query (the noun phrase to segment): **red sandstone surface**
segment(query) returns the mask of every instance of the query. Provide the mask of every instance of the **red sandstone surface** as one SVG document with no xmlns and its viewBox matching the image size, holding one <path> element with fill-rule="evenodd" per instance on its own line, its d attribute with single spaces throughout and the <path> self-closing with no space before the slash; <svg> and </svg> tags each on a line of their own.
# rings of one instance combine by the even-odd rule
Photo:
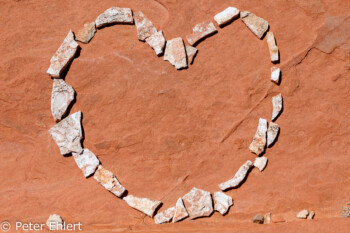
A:
<svg viewBox="0 0 350 233">
<path fill-rule="evenodd" d="M 0 86 L 0 153 L 1 157 L 0 174 L 0 221 L 45 222 L 50 214 L 59 214 L 68 222 L 82 222 L 84 231 L 93 232 L 349 232 L 350 219 L 342 218 L 339 212 L 343 205 L 350 202 L 350 136 L 350 4 L 348 0 L 260 0 L 240 1 L 156 0 L 152 1 L 24 0 L 0 0 Z M 229 179 L 246 160 L 254 160 L 256 156 L 248 151 L 248 147 L 256 130 L 259 117 L 270 119 L 272 109 L 271 98 L 281 92 L 284 98 L 284 111 L 277 121 L 281 128 L 278 142 L 264 154 L 270 159 L 263 173 L 254 168 L 242 187 L 225 192 L 234 198 L 234 205 L 225 217 L 216 212 L 209 218 L 183 221 L 175 224 L 155 225 L 153 219 L 129 207 L 125 202 L 108 192 L 92 178 L 86 179 L 71 157 L 63 157 L 47 130 L 55 124 L 49 108 L 52 82 L 46 73 L 51 58 L 71 28 L 75 33 L 86 23 L 94 21 L 99 14 L 111 6 L 129 7 L 135 11 L 141 10 L 168 39 L 187 36 L 196 24 L 213 18 L 215 14 L 230 6 L 249 11 L 267 20 L 276 38 L 281 55 L 282 84 L 278 86 L 269 81 L 271 64 L 266 40 L 260 40 L 238 19 L 202 42 L 196 46 L 199 51 L 192 66 L 179 72 L 171 64 L 156 56 L 148 44 L 138 41 L 135 25 L 117 25 L 100 29 L 89 44 L 81 44 L 81 52 L 69 68 L 65 79 L 77 92 L 76 101 L 69 113 L 82 110 L 85 138 L 83 145 L 97 155 L 104 166 L 114 173 L 132 195 L 163 201 L 162 211 L 174 205 L 177 199 L 191 190 L 193 186 L 212 192 L 218 191 L 218 184 Z M 253 224 L 251 220 L 254 215 L 268 212 L 287 222 L 267 225 Z M 315 220 L 297 220 L 295 214 L 302 209 L 315 210 Z"/>
</svg>

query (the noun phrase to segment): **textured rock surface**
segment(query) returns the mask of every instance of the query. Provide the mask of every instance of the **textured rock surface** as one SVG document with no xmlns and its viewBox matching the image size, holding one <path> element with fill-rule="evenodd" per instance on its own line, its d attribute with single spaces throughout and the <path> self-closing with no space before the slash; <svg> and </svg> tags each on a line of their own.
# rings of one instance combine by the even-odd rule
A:
<svg viewBox="0 0 350 233">
<path fill-rule="evenodd" d="M 250 12 L 246 11 L 240 13 L 240 16 L 242 20 L 251 31 L 260 39 L 262 39 L 262 38 L 266 32 L 268 30 L 269 26 L 268 22 L 262 18 L 261 18 Z"/>
<path fill-rule="evenodd" d="M 97 28 L 100 28 L 107 25 L 119 23 L 124 24 L 132 24 L 133 22 L 132 12 L 130 8 L 111 7 L 101 14 L 96 18 L 95 23 Z"/>
<path fill-rule="evenodd" d="M 66 112 L 68 107 L 70 104 L 74 99 L 74 93 L 75 95 L 74 89 L 63 80 L 61 79 L 54 79 L 53 81 L 53 85 L 51 97 L 51 112 L 53 116 L 55 121 L 59 121 Z"/>
<path fill-rule="evenodd" d="M 272 121 L 276 120 L 277 118 L 280 114 L 283 107 L 283 101 L 282 94 L 279 94 L 273 97 L 272 98 L 273 111 L 272 112 Z"/>
<path fill-rule="evenodd" d="M 194 47 L 190 46 L 186 46 L 187 61 L 189 64 L 193 64 L 194 58 L 196 55 L 198 51 L 198 49 Z"/>
<path fill-rule="evenodd" d="M 183 196 L 183 201 L 190 218 L 193 219 L 201 217 L 205 217 L 210 216 L 213 211 L 212 197 L 211 196 L 210 192 L 205 191 L 194 187 L 190 192 Z"/>
<path fill-rule="evenodd" d="M 188 217 L 189 215 L 184 205 L 182 198 L 179 198 L 176 203 L 174 216 L 173 219 L 173 223 L 180 221 Z"/>
<path fill-rule="evenodd" d="M 264 224 L 270 224 L 271 222 L 271 213 L 267 213 L 266 215 L 265 213 L 264 220 Z"/>
<path fill-rule="evenodd" d="M 100 184 L 104 187 L 109 191 L 118 197 L 121 197 L 124 193 L 126 190 L 119 182 L 114 174 L 106 169 L 101 165 L 99 165 L 94 175 L 94 179 Z"/>
<path fill-rule="evenodd" d="M 156 54 L 159 55 L 163 54 L 163 51 L 165 46 L 165 42 L 166 42 L 162 31 L 158 31 L 160 32 L 156 32 L 146 39 L 146 42 L 154 49 Z"/>
<path fill-rule="evenodd" d="M 298 217 L 296 218 L 302 219 L 306 219 L 309 214 L 309 213 L 306 209 L 304 210 L 303 210 L 299 212 L 298 212 L 296 216 Z"/>
<path fill-rule="evenodd" d="M 273 62 L 274 63 L 279 61 L 279 52 L 273 32 L 267 32 L 266 37 L 267 42 L 269 50 L 271 62 Z"/>
<path fill-rule="evenodd" d="M 157 33 L 157 30 L 151 21 L 140 11 L 137 11 L 134 16 L 136 28 L 137 30 L 137 36 L 139 40 L 143 41 L 154 34 Z"/>
<path fill-rule="evenodd" d="M 214 210 L 218 211 L 219 212 L 223 215 L 227 213 L 230 207 L 231 206 L 233 205 L 233 201 L 232 197 L 225 194 L 221 192 L 215 192 L 214 195 Z"/>
<path fill-rule="evenodd" d="M 243 164 L 236 173 L 233 178 L 223 183 L 219 184 L 219 188 L 223 191 L 227 190 L 227 189 L 236 187 L 243 181 L 251 167 L 253 166 L 253 163 L 249 160 Z"/>
<path fill-rule="evenodd" d="M 64 221 L 63 221 L 62 217 L 56 214 L 51 214 L 53 215 L 50 215 L 46 222 L 46 225 L 51 231 L 62 230 L 63 225 Z"/>
<path fill-rule="evenodd" d="M 89 43 L 90 41 L 94 36 L 96 32 L 95 22 L 91 22 L 91 23 L 84 24 L 83 28 L 79 30 L 76 36 L 76 40 L 85 43 Z"/>
<path fill-rule="evenodd" d="M 186 52 L 184 44 L 182 38 L 178 37 L 167 41 L 164 57 L 164 61 L 168 61 L 173 65 L 174 65 L 176 69 L 180 69 L 188 67 L 187 66 Z"/>
<path fill-rule="evenodd" d="M 222 26 L 226 24 L 235 18 L 239 16 L 240 11 L 237 8 L 233 7 L 228 7 L 223 11 L 219 13 L 214 16 L 214 19 L 219 26 Z"/>
<path fill-rule="evenodd" d="M 255 215 L 252 220 L 253 220 L 253 223 L 263 224 L 264 222 L 264 217 L 263 216 L 258 214 L 259 215 Z"/>
<path fill-rule="evenodd" d="M 279 125 L 276 123 L 270 122 L 269 125 L 267 132 L 267 147 L 270 147 L 275 141 L 278 135 L 279 131 Z"/>
<path fill-rule="evenodd" d="M 74 39 L 74 35 L 72 31 L 70 30 L 68 34 L 59 48 L 51 59 L 50 62 L 50 66 L 47 71 L 47 72 L 51 77 L 58 78 L 60 77 L 60 75 L 67 66 L 69 63 L 73 58 L 79 46 L 75 40 Z"/>
<path fill-rule="evenodd" d="M 50 214 L 57 213 L 71 222 L 81 221 L 85 232 L 132 231 L 143 232 L 165 232 L 251 232 L 268 233 L 275 232 L 292 233 L 347 232 L 350 218 L 342 218 L 340 212 L 349 200 L 350 187 L 349 152 L 350 96 L 347 51 L 348 24 L 345 20 L 350 11 L 349 2 L 342 0 L 320 1 L 273 1 L 269 0 L 228 2 L 224 1 L 161 1 L 93 1 L 89 0 L 59 1 L 34 0 L 10 1 L 2 0 L 0 10 L 2 29 L 0 48 L 1 87 L 0 136 L 1 171 L 0 194 L 1 216 L 12 223 L 25 219 L 45 223 Z M 78 95 L 70 113 L 83 111 L 84 146 L 96 154 L 106 168 L 115 173 L 122 184 L 134 195 L 162 200 L 165 208 L 173 206 L 178 198 L 195 186 L 214 193 L 218 191 L 217 184 L 231 177 L 247 159 L 256 159 L 246 150 L 256 129 L 258 117 L 271 117 L 271 97 L 281 92 L 284 99 L 284 114 L 276 121 L 281 127 L 280 138 L 273 148 L 267 150 L 268 168 L 262 173 L 254 169 L 241 187 L 224 193 L 234 197 L 235 204 L 225 217 L 216 212 L 209 218 L 172 224 L 156 225 L 153 220 L 137 212 L 102 188 L 93 178 L 85 179 L 72 158 L 63 158 L 46 130 L 54 125 L 50 110 L 52 79 L 45 74 L 50 59 L 62 42 L 71 26 L 74 32 L 112 6 L 128 7 L 136 11 L 141 10 L 163 30 L 166 39 L 187 35 L 196 23 L 209 19 L 230 5 L 252 12 L 268 20 L 276 37 L 281 54 L 282 81 L 280 86 L 273 85 L 269 80 L 271 64 L 266 41 L 259 41 L 242 22 L 233 22 L 213 37 L 201 43 L 193 66 L 180 72 L 156 56 L 149 45 L 138 42 L 135 25 L 119 25 L 105 28 L 97 32 L 89 44 L 85 45 L 65 76 L 65 81 L 75 89 Z M 288 222 L 261 226 L 251 223 L 251 218 L 258 213 L 264 214 L 270 210 L 273 216 L 282 216 Z M 314 221 L 297 221 L 295 214 L 301 209 L 310 208 L 317 211 Z M 310 47 L 316 38 L 323 42 L 326 53 Z M 238 128 L 222 143 L 217 142 L 241 120 Z M 318 34 L 322 26 L 326 24 L 327 32 Z M 267 91 L 269 96 L 263 99 Z"/>
<path fill-rule="evenodd" d="M 186 36 L 186 38 L 189 44 L 192 45 L 193 45 L 200 41 L 200 40 L 205 38 L 217 32 L 217 30 L 214 24 L 209 20 L 202 23 L 197 24 L 193 29 L 193 30 L 192 34 Z"/>
<path fill-rule="evenodd" d="M 278 84 L 280 81 L 280 77 L 281 73 L 280 68 L 274 67 L 272 67 L 271 70 L 271 81 Z"/>
<path fill-rule="evenodd" d="M 73 152 L 77 153 L 81 153 L 82 151 L 81 141 L 83 137 L 82 133 L 81 118 L 81 112 L 79 111 L 67 117 L 58 123 L 49 130 L 50 135 L 55 141 L 59 148 L 62 155 L 68 154 Z"/>
<path fill-rule="evenodd" d="M 100 163 L 100 162 L 94 154 L 89 150 L 85 148 L 82 153 L 73 153 L 73 156 L 75 161 L 78 166 L 82 171 L 85 177 L 88 177 L 92 175 L 96 170 Z"/>
<path fill-rule="evenodd" d="M 160 224 L 169 222 L 173 217 L 175 213 L 175 207 L 172 207 L 168 209 L 159 213 L 154 216 L 154 220 L 156 224 Z"/>
<path fill-rule="evenodd" d="M 257 130 L 253 139 L 249 147 L 249 150 L 257 155 L 259 155 L 264 152 L 266 144 L 267 122 L 267 120 L 260 117 L 258 125 Z"/>
<path fill-rule="evenodd" d="M 265 168 L 267 164 L 268 159 L 266 158 L 268 157 L 263 156 L 261 157 L 257 157 L 255 160 L 253 165 L 255 166 L 253 167 L 257 167 L 260 171 L 263 171 Z"/>
<path fill-rule="evenodd" d="M 129 195 L 123 198 L 123 199 L 127 204 L 133 208 L 142 212 L 150 217 L 153 217 L 155 210 L 161 205 L 161 201 L 155 201 L 151 200 L 148 198 L 144 198 L 134 197 L 133 195 Z"/>
</svg>

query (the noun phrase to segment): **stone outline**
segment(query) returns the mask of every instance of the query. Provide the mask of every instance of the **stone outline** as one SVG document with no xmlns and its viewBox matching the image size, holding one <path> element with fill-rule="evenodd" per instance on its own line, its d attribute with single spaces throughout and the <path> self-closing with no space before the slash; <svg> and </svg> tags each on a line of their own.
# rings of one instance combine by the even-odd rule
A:
<svg viewBox="0 0 350 233">
<path fill-rule="evenodd" d="M 59 71 L 59 75 L 53 75 L 49 73 L 49 74 L 53 79 L 54 82 L 56 78 L 59 79 L 63 80 L 65 79 L 61 79 L 60 75 L 67 67 L 70 63 L 72 63 L 75 58 L 75 51 L 73 55 L 66 61 L 67 65 L 66 63 Z M 262 36 L 260 37 L 257 35 L 261 40 L 266 38 L 268 46 L 270 50 L 270 55 L 271 53 L 271 43 L 265 34 L 268 33 L 273 36 L 273 39 L 275 39 L 272 32 L 268 30 L 270 29 L 269 24 L 268 27 Z M 126 9 L 132 12 L 131 13 L 132 22 L 126 22 L 131 25 L 133 24 L 136 25 L 136 23 L 133 15 L 133 11 L 129 8 L 117 8 L 120 9 Z M 76 43 L 77 39 L 71 29 L 68 33 L 72 33 L 74 42 L 77 44 L 77 49 L 79 49 L 81 47 Z M 246 24 L 249 29 L 254 33 L 256 34 L 252 29 L 243 19 L 245 16 L 242 17 L 242 13 L 240 16 L 242 22 Z M 223 25 L 218 24 L 217 19 L 216 21 L 215 17 L 221 13 L 226 12 L 224 11 L 228 9 L 227 7 L 225 10 L 215 15 L 214 19 L 214 20 L 219 27 L 219 28 Z M 116 196 L 124 200 L 127 196 L 133 197 L 132 195 L 128 194 L 123 197 L 123 195 L 121 194 Z M 156 54 L 160 56 L 165 54 L 165 52 L 166 48 L 164 46 L 162 53 L 156 51 Z M 118 22 L 112 21 L 114 22 L 106 23 L 107 24 L 124 24 L 126 23 L 122 21 Z M 90 174 L 86 175 L 86 178 L 88 178 L 95 175 L 93 174 L 97 172 L 98 169 L 94 169 L 97 170 L 95 171 Z M 198 41 L 200 43 L 202 40 L 203 39 L 207 37 L 213 35 L 211 34 L 206 34 L 208 35 L 204 35 L 202 39 L 201 37 Z M 59 56 L 57 53 L 61 48 L 63 44 L 62 44 L 54 55 L 52 59 L 51 58 L 51 62 L 53 58 Z M 189 44 L 193 46 L 196 50 L 197 53 L 197 49 L 195 47 L 195 45 L 199 43 L 197 43 L 194 44 L 187 40 Z M 97 27 L 97 25 L 94 34 L 99 30 L 103 29 L 103 27 Z M 78 154 L 80 155 L 78 156 L 82 156 L 83 154 L 84 149 L 87 150 L 89 149 L 85 148 L 82 147 L 82 152 Z M 280 61 L 278 57 L 278 61 L 271 59 L 272 63 L 280 63 Z M 185 49 L 184 50 L 186 54 L 186 58 L 188 59 L 188 54 L 186 47 L 184 46 Z M 104 13 L 108 11 L 108 10 L 112 8 L 108 8 L 107 10 L 98 16 L 96 20 Z M 59 121 L 66 119 L 68 116 L 62 116 L 62 119 L 59 119 Z M 208 20 L 204 22 L 203 23 L 209 22 L 215 27 L 211 20 Z M 170 209 L 175 209 L 175 207 L 172 207 L 158 214 L 160 214 Z M 212 202 L 213 201 L 215 200 L 211 197 L 212 193 L 208 192 L 211 198 Z M 279 51 L 277 46 L 275 43 L 275 50 L 277 49 L 278 54 L 279 52 Z M 152 211 L 152 215 L 148 214 L 151 218 L 154 218 L 153 213 Z M 112 172 L 111 175 L 112 176 L 113 176 L 116 181 L 117 179 Z M 148 201 L 152 201 L 150 199 L 146 198 L 138 198 L 141 199 L 147 199 Z M 245 175 L 248 175 L 250 169 L 249 167 L 246 173 L 248 173 Z M 161 204 L 161 202 L 160 201 L 156 201 L 154 202 L 159 203 L 157 206 Z M 279 85 L 279 83 L 274 80 L 270 80 L 272 81 Z M 90 40 L 85 43 L 87 43 L 95 36 L 93 35 L 90 39 Z M 77 153 L 70 153 L 74 156 L 75 155 L 77 155 Z M 171 217 L 165 222 L 169 222 L 172 217 Z M 272 67 L 279 70 L 278 71 L 280 72 L 280 68 L 278 67 L 279 68 Z M 146 38 L 144 39 L 146 39 L 149 37 L 153 36 L 153 34 L 152 34 Z M 142 209 L 138 209 L 139 211 L 144 212 Z M 155 212 L 157 212 L 156 207 L 154 207 Z M 269 146 L 265 145 L 265 149 L 267 149 L 267 147 Z M 191 57 L 192 61 L 189 63 L 192 64 L 193 60 Z M 257 155 L 259 159 L 260 157 L 261 159 L 260 155 Z M 238 12 L 242 12 L 238 9 L 237 8 Z M 218 32 L 216 29 L 215 34 Z M 253 165 L 253 164 L 250 166 L 255 167 L 255 166 Z M 228 23 L 229 24 L 231 24 L 232 21 Z M 162 32 L 161 29 L 159 32 L 163 33 Z M 82 127 L 81 125 L 81 121 L 80 123 L 80 127 Z M 270 124 L 268 124 L 268 127 L 270 127 Z M 99 165 L 99 167 L 102 167 L 102 165 Z M 156 221 L 157 224 L 159 224 L 159 222 Z M 202 24 L 200 23 L 195 26 Z M 57 126 L 57 125 L 59 122 L 54 126 Z M 51 69 L 51 65 L 50 63 L 50 67 Z M 174 66 L 178 69 L 175 65 Z M 80 110 L 79 113 L 81 114 Z M 202 190 L 205 192 L 207 191 Z M 95 23 L 95 21 L 92 22 Z M 157 33 L 157 32 L 158 31 L 154 32 Z M 145 42 L 145 40 L 142 41 Z M 186 61 L 187 63 L 189 62 L 187 61 Z M 74 114 L 73 112 L 72 116 Z M 125 189 L 124 189 L 125 191 L 127 190 Z M 231 7 L 230 5 L 229 8 Z M 222 23 L 225 24 L 227 23 Z M 153 48 L 151 45 L 150 46 Z M 272 69 L 271 72 L 272 74 Z"/>
</svg>

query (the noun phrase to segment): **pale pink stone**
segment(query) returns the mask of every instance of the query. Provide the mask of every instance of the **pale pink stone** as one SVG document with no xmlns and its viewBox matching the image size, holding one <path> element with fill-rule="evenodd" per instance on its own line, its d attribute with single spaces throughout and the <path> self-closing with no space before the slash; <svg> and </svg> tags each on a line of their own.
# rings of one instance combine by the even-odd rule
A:
<svg viewBox="0 0 350 233">
<path fill-rule="evenodd" d="M 249 148 L 251 152 L 257 154 L 255 155 L 259 155 L 264 152 L 266 144 L 267 123 L 267 120 L 262 118 L 260 118 L 256 133 L 249 147 Z"/>
<path fill-rule="evenodd" d="M 176 203 L 174 216 L 173 219 L 173 223 L 177 222 L 189 216 L 189 215 L 183 203 L 183 202 L 182 198 L 179 198 Z"/>
<path fill-rule="evenodd" d="M 268 159 L 266 158 L 268 157 L 263 156 L 261 157 L 257 157 L 255 160 L 253 165 L 258 168 L 261 173 L 265 168 L 267 164 Z"/>
<path fill-rule="evenodd" d="M 276 44 L 275 38 L 273 32 L 267 32 L 266 37 L 267 42 L 270 54 L 270 58 L 273 63 L 278 62 L 279 60 L 279 52 L 278 48 Z"/>
<path fill-rule="evenodd" d="M 166 40 L 165 39 L 162 31 L 160 31 L 155 33 L 146 39 L 146 42 L 153 48 L 155 52 L 158 56 L 162 54 L 164 49 Z"/>
<path fill-rule="evenodd" d="M 75 92 L 73 88 L 69 85 L 62 79 L 54 79 L 53 81 L 53 85 L 51 97 L 51 111 L 55 121 L 59 121 L 66 112 L 71 102 L 74 100 L 74 96 Z"/>
<path fill-rule="evenodd" d="M 193 219 L 201 217 L 206 217 L 211 215 L 213 211 L 212 198 L 210 192 L 205 191 L 194 187 L 190 192 L 183 196 L 183 201 L 187 211 L 191 219 Z"/>
<path fill-rule="evenodd" d="M 179 37 L 167 41 L 164 57 L 164 61 L 168 61 L 173 65 L 174 65 L 176 69 L 180 69 L 185 68 L 187 67 L 187 63 L 185 47 L 183 41 L 181 37 Z"/>
<path fill-rule="evenodd" d="M 280 77 L 281 73 L 280 68 L 274 67 L 272 67 L 271 70 L 271 81 L 278 84 L 280 80 Z"/>
<path fill-rule="evenodd" d="M 283 99 L 281 94 L 279 94 L 273 97 L 272 98 L 273 110 L 272 117 L 272 121 L 276 120 L 277 118 L 280 114 L 283 107 Z"/>
<path fill-rule="evenodd" d="M 114 174 L 106 169 L 101 166 L 103 165 L 99 165 L 94 175 L 94 179 L 109 191 L 118 197 L 121 197 L 124 193 L 126 190 L 119 182 Z"/>
<path fill-rule="evenodd" d="M 227 189 L 236 187 L 243 181 L 251 167 L 253 166 L 253 164 L 249 159 L 247 162 L 240 167 L 233 178 L 223 183 L 219 184 L 219 187 L 222 191 L 227 190 Z"/>
<path fill-rule="evenodd" d="M 161 201 L 155 201 L 151 200 L 148 198 L 144 198 L 134 197 L 133 195 L 129 195 L 123 198 L 123 199 L 127 204 L 133 208 L 142 212 L 150 217 L 153 217 L 155 210 L 161 205 Z"/>
<path fill-rule="evenodd" d="M 90 23 L 84 24 L 84 27 L 78 31 L 77 35 L 76 36 L 76 40 L 85 43 L 89 43 L 89 41 L 93 38 L 96 31 L 95 22 Z"/>
<path fill-rule="evenodd" d="M 143 41 L 154 34 L 157 33 L 157 30 L 151 21 L 140 11 L 139 11 L 134 14 L 134 18 L 137 31 L 137 35 L 139 40 Z"/>
<path fill-rule="evenodd" d="M 226 24 L 238 16 L 240 12 L 237 8 L 233 7 L 228 7 L 223 11 L 219 13 L 214 16 L 214 19 L 219 26 L 222 26 Z"/>
<path fill-rule="evenodd" d="M 96 170 L 100 163 L 101 162 L 97 159 L 96 155 L 89 150 L 85 148 L 82 153 L 73 153 L 73 156 L 76 163 L 83 173 L 85 177 L 88 177 L 92 175 Z"/>
<path fill-rule="evenodd" d="M 223 215 L 227 213 L 230 207 L 231 206 L 233 205 L 233 201 L 232 197 L 231 197 L 227 195 L 222 192 L 215 192 L 214 195 L 214 209 L 219 212 Z"/>
<path fill-rule="evenodd" d="M 188 63 L 191 64 L 193 63 L 194 58 L 198 51 L 198 49 L 194 47 L 190 46 L 186 46 L 186 51 Z"/>
<path fill-rule="evenodd" d="M 175 207 L 172 207 L 162 212 L 155 215 L 154 220 L 156 224 L 160 224 L 169 222 L 173 217 L 175 213 Z"/>
<path fill-rule="evenodd" d="M 99 15 L 95 21 L 96 27 L 99 28 L 110 24 L 114 24 L 118 23 L 123 24 L 132 24 L 133 22 L 132 12 L 130 8 L 111 7 L 101 14 Z"/>
<path fill-rule="evenodd" d="M 193 29 L 193 30 L 192 34 L 186 36 L 186 38 L 190 45 L 194 45 L 195 44 L 200 40 L 213 34 L 216 32 L 217 32 L 217 30 L 213 23 L 209 20 L 202 23 L 197 24 Z"/>
<path fill-rule="evenodd" d="M 268 29 L 269 27 L 269 25 L 267 21 L 261 18 L 250 12 L 246 11 L 240 13 L 241 20 L 245 23 L 248 28 L 260 39 L 262 39 L 262 38 Z"/>
<path fill-rule="evenodd" d="M 267 147 L 270 147 L 275 141 L 279 132 L 279 125 L 275 123 L 271 122 L 270 121 L 269 126 L 267 132 Z"/>
</svg>

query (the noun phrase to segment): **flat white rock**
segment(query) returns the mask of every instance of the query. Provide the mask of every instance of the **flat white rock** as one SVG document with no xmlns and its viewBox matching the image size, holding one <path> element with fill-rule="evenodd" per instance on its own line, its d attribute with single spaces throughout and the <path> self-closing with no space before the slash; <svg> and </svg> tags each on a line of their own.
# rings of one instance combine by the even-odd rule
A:
<svg viewBox="0 0 350 233">
<path fill-rule="evenodd" d="M 232 20 L 238 16 L 240 12 L 241 11 L 234 7 L 228 7 L 223 11 L 219 13 L 214 16 L 214 19 L 219 26 L 220 26 L 224 25 Z"/>
<path fill-rule="evenodd" d="M 304 209 L 306 210 L 303 210 L 297 213 L 297 218 L 302 219 L 306 219 L 309 214 L 308 210 Z"/>
<path fill-rule="evenodd" d="M 165 39 L 162 31 L 160 29 L 160 31 L 155 33 L 146 39 L 147 44 L 152 47 L 157 55 L 161 55 L 163 52 L 165 45 L 166 40 Z"/>
<path fill-rule="evenodd" d="M 83 137 L 82 133 L 81 120 L 81 112 L 79 111 L 67 117 L 58 123 L 49 130 L 50 135 L 55 141 L 59 148 L 62 155 L 68 154 L 73 152 L 76 153 L 81 153 L 82 151 L 81 141 Z"/>
<path fill-rule="evenodd" d="M 142 212 L 150 217 L 153 217 L 155 210 L 161 205 L 161 201 L 155 201 L 151 200 L 148 198 L 144 198 L 134 197 L 133 195 L 129 195 L 123 198 L 123 199 L 127 204 L 133 208 Z"/>
<path fill-rule="evenodd" d="M 270 121 L 269 126 L 267 132 L 267 147 L 269 147 L 273 144 L 277 137 L 279 130 L 279 125 L 275 123 L 271 122 Z"/>
<path fill-rule="evenodd" d="M 154 216 L 154 220 L 156 224 L 160 224 L 169 222 L 173 217 L 175 213 L 175 207 L 172 207 L 162 212 L 157 214 Z"/>
<path fill-rule="evenodd" d="M 280 80 L 280 77 L 281 73 L 280 68 L 274 67 L 272 67 L 271 70 L 271 81 L 278 84 Z"/>
<path fill-rule="evenodd" d="M 249 147 L 249 148 L 251 152 L 257 154 L 255 155 L 259 155 L 264 152 L 266 144 L 267 125 L 267 120 L 260 117 L 258 125 L 257 130 L 253 139 Z"/>
<path fill-rule="evenodd" d="M 217 30 L 214 24 L 209 20 L 202 23 L 197 24 L 193 29 L 193 30 L 192 34 L 186 36 L 186 38 L 190 45 L 194 45 L 195 44 L 200 40 L 213 34 L 216 32 L 217 32 Z"/>
<path fill-rule="evenodd" d="M 182 198 L 179 198 L 176 203 L 174 216 L 173 219 L 173 223 L 177 222 L 189 216 L 189 215 L 184 205 Z"/>
<path fill-rule="evenodd" d="M 174 65 L 176 69 L 180 69 L 185 68 L 187 67 L 187 63 L 185 47 L 183 41 L 181 37 L 179 37 L 167 41 L 164 57 L 164 61 L 168 61 L 173 65 Z"/>
<path fill-rule="evenodd" d="M 223 215 L 227 213 L 230 207 L 231 206 L 233 205 L 233 201 L 232 197 L 225 194 L 224 193 L 219 191 L 214 193 L 214 209 L 219 212 Z"/>
<path fill-rule="evenodd" d="M 279 94 L 273 97 L 272 98 L 273 109 L 272 116 L 272 121 L 276 120 L 280 113 L 283 107 L 283 99 L 281 94 Z"/>
<path fill-rule="evenodd" d="M 156 28 L 150 20 L 140 11 L 139 11 L 135 13 L 134 18 L 137 31 L 138 40 L 143 41 L 154 34 L 157 33 L 157 29 Z"/>
<path fill-rule="evenodd" d="M 223 183 L 219 184 L 219 188 L 223 191 L 227 190 L 227 189 L 236 187 L 243 181 L 247 174 L 249 170 L 253 165 L 253 163 L 249 160 L 242 165 L 236 173 L 233 178 Z"/>
<path fill-rule="evenodd" d="M 267 30 L 268 30 L 269 26 L 268 22 L 265 20 L 248 11 L 245 11 L 240 13 L 241 20 L 245 23 L 248 28 L 260 39 L 262 39 L 262 38 Z"/>
<path fill-rule="evenodd" d="M 197 48 L 190 46 L 186 46 L 186 48 L 187 60 L 189 64 L 192 64 L 195 56 L 197 54 L 198 50 Z"/>
<path fill-rule="evenodd" d="M 46 224 L 50 231 L 62 230 L 63 229 L 63 225 L 64 221 L 63 221 L 62 217 L 56 214 L 51 214 L 53 215 L 50 215 L 46 222 Z"/>
<path fill-rule="evenodd" d="M 93 152 L 85 148 L 82 153 L 78 154 L 79 153 L 73 153 L 73 156 L 75 161 L 78 166 L 82 171 L 85 177 L 88 177 L 92 175 L 96 170 L 100 163 L 100 162 Z"/>
<path fill-rule="evenodd" d="M 271 62 L 278 62 L 279 60 L 279 52 L 278 48 L 276 44 L 275 38 L 273 32 L 267 32 L 266 36 L 268 47 L 269 49 Z"/>
<path fill-rule="evenodd" d="M 196 218 L 209 216 L 211 215 L 213 211 L 212 198 L 210 192 L 205 191 L 194 187 L 190 192 L 183 196 L 183 201 L 187 211 L 191 219 L 195 219 Z"/>
<path fill-rule="evenodd" d="M 51 59 L 50 62 L 50 66 L 47 71 L 47 72 L 51 77 L 58 78 L 60 77 L 60 75 L 67 66 L 69 63 L 73 58 L 74 57 L 79 46 L 77 42 L 74 39 L 74 35 L 72 31 L 70 30 L 68 34 L 59 48 Z"/>
<path fill-rule="evenodd" d="M 132 12 L 130 8 L 111 7 L 101 14 L 96 18 L 95 23 L 97 28 L 100 28 L 106 25 L 118 23 L 125 24 L 132 24 L 133 22 Z"/>
<path fill-rule="evenodd" d="M 63 80 L 61 79 L 54 79 L 53 81 L 53 85 L 51 99 L 51 111 L 55 121 L 59 121 L 66 112 L 70 104 L 74 99 L 75 90 Z"/>
<path fill-rule="evenodd" d="M 94 175 L 94 179 L 106 189 L 118 197 L 121 197 L 124 193 L 126 190 L 119 182 L 114 174 L 106 169 L 101 166 L 103 165 L 99 165 Z"/>
<path fill-rule="evenodd" d="M 266 158 L 268 157 L 263 156 L 261 157 L 257 157 L 254 162 L 254 167 L 257 167 L 260 171 L 260 172 L 264 170 L 267 164 L 268 159 Z"/>
</svg>

